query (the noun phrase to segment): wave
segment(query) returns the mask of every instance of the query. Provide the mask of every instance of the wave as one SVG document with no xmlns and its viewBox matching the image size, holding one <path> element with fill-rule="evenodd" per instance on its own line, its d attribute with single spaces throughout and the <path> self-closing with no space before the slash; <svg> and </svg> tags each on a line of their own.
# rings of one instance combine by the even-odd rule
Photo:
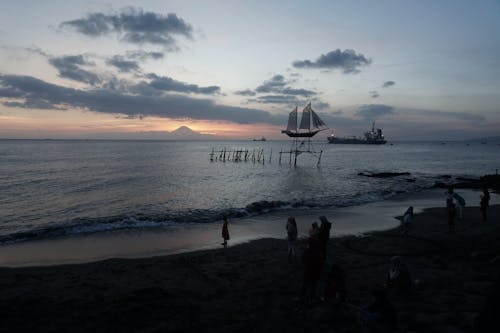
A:
<svg viewBox="0 0 500 333">
<path fill-rule="evenodd" d="M 146 214 L 142 213 L 93 218 L 79 218 L 60 223 L 51 224 L 28 230 L 20 230 L 16 232 L 0 235 L 0 244 L 4 245 L 28 241 L 56 238 L 67 236 L 87 235 L 96 233 L 123 230 L 140 230 L 160 228 L 165 229 L 176 227 L 185 227 L 191 224 L 212 223 L 220 221 L 224 215 L 234 219 L 255 216 L 278 211 L 333 208 L 351 206 L 387 199 L 395 195 L 412 191 L 419 191 L 427 187 L 412 186 L 405 189 L 394 190 L 386 189 L 370 192 L 358 192 L 348 196 L 336 196 L 316 198 L 300 199 L 291 201 L 269 200 L 264 200 L 253 202 L 243 207 L 234 207 L 215 210 L 203 209 L 198 209 L 183 211 L 173 211 L 162 214 Z"/>
</svg>

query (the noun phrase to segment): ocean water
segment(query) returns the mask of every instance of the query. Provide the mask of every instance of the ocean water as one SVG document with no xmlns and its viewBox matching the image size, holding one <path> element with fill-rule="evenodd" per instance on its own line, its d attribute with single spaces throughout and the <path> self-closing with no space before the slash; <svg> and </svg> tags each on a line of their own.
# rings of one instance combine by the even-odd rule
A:
<svg viewBox="0 0 500 333">
<path fill-rule="evenodd" d="M 57 140 L 0 140 L 0 244 L 123 229 L 165 229 L 194 224 L 219 222 L 222 214 L 226 213 L 235 218 L 257 215 L 272 211 L 301 209 L 343 207 L 384 200 L 401 193 L 422 191 L 429 188 L 437 181 L 447 181 L 446 176 L 476 178 L 484 174 L 495 173 L 500 166 L 500 145 L 494 144 L 451 142 L 400 142 L 378 146 L 352 145 L 334 145 L 323 142 L 315 142 L 315 149 L 323 151 L 321 162 L 317 168 L 315 158 L 307 154 L 299 155 L 296 167 L 290 164 L 286 155 L 279 164 L 279 151 L 290 149 L 290 141 L 247 142 L 243 141 L 99 141 Z M 263 149 L 265 162 L 253 162 L 251 156 L 247 162 L 221 161 L 217 152 L 217 161 L 210 161 L 210 151 L 238 149 L 256 153 Z M 408 172 L 412 175 L 381 179 L 359 176 L 360 172 Z"/>
</svg>

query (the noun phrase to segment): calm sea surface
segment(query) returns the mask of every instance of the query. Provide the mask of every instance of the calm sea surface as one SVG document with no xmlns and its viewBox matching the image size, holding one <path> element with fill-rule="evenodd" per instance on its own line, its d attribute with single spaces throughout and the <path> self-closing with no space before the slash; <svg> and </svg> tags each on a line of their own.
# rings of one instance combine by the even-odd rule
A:
<svg viewBox="0 0 500 333">
<path fill-rule="evenodd" d="M 239 141 L 216 142 L 129 141 L 0 140 L 0 244 L 36 239 L 120 229 L 149 228 L 164 228 L 195 223 L 212 223 L 219 220 L 225 211 L 234 218 L 265 213 L 270 210 L 290 210 L 308 207 L 332 207 L 347 206 L 386 199 L 398 193 L 422 191 L 438 181 L 446 180 L 443 175 L 471 177 L 494 173 L 500 166 L 500 148 L 499 144 L 461 143 L 396 143 L 379 146 L 316 144 L 315 149 L 323 151 L 320 167 L 316 167 L 316 160 L 307 154 L 299 155 L 297 167 L 289 165 L 287 156 L 279 164 L 279 151 L 291 148 L 288 141 L 251 142 Z M 248 150 L 256 153 L 263 148 L 265 163 L 223 161 L 211 162 L 209 153 L 214 149 L 218 151 L 224 148 Z M 381 179 L 358 176 L 359 172 L 387 172 L 411 172 L 410 176 Z"/>
</svg>

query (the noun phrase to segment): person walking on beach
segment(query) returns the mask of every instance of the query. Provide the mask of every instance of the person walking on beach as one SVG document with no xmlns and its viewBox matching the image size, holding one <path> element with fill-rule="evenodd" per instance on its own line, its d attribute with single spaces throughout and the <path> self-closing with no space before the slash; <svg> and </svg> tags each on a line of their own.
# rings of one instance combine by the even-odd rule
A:
<svg viewBox="0 0 500 333">
<path fill-rule="evenodd" d="M 413 212 L 413 208 L 411 205 L 406 211 L 403 216 L 403 235 L 405 236 L 409 234 L 410 229 L 413 222 L 414 216 Z"/>
<path fill-rule="evenodd" d="M 481 198 L 480 203 L 480 207 L 482 218 L 483 221 L 487 221 L 487 209 L 489 205 L 490 197 L 490 195 L 487 188 L 483 188 L 483 192 L 480 197 Z"/>
<path fill-rule="evenodd" d="M 319 218 L 321 222 L 319 229 L 318 236 L 319 244 L 321 253 L 322 253 L 324 259 L 326 260 L 327 256 L 327 246 L 330 235 L 331 224 L 327 219 L 325 216 L 320 216 Z"/>
<path fill-rule="evenodd" d="M 223 217 L 224 224 L 223 222 L 222 230 L 222 234 L 223 242 L 221 245 L 223 245 L 224 248 L 227 248 L 227 242 L 230 238 L 228 228 L 228 222 L 227 217 L 225 214 Z"/>
<path fill-rule="evenodd" d="M 297 238 L 298 234 L 297 225 L 294 217 L 289 217 L 287 221 L 286 228 L 287 232 L 288 248 L 288 261 L 289 263 L 293 263 L 297 261 Z"/>
</svg>

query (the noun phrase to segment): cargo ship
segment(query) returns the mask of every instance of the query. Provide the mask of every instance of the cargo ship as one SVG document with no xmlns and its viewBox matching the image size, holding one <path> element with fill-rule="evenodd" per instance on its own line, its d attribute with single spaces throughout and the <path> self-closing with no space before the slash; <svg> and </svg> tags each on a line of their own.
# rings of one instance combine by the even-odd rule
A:
<svg viewBox="0 0 500 333">
<path fill-rule="evenodd" d="M 336 144 L 384 144 L 387 142 L 384 137 L 382 133 L 382 129 L 379 128 L 375 129 L 375 122 L 373 122 L 372 127 L 370 131 L 365 132 L 364 137 L 365 138 L 352 136 L 344 137 L 336 137 L 333 133 L 327 137 L 329 143 Z"/>
</svg>

